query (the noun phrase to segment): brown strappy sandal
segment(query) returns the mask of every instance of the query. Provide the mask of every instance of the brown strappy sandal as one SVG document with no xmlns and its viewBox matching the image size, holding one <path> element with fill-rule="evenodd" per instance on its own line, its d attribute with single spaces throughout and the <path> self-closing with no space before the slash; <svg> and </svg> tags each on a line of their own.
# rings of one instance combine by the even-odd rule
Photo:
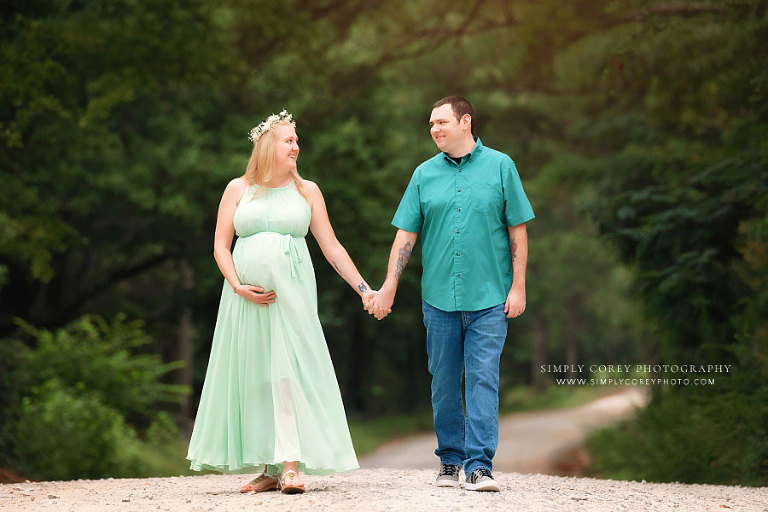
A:
<svg viewBox="0 0 768 512">
<path fill-rule="evenodd" d="M 278 478 L 270 477 L 262 473 L 248 483 L 240 489 L 240 493 L 254 492 L 256 493 L 274 490 L 278 489 Z"/>
<path fill-rule="evenodd" d="M 298 478 L 298 473 L 293 470 L 288 470 L 279 477 L 278 484 L 278 488 L 282 493 L 287 494 L 300 494 L 305 492 L 305 487 L 303 483 L 298 485 L 291 483 Z"/>
</svg>

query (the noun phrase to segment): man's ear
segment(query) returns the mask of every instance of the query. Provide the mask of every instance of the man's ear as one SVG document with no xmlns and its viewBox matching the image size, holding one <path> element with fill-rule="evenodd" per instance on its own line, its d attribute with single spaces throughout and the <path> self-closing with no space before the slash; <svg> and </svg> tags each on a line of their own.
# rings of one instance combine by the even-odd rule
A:
<svg viewBox="0 0 768 512">
<path fill-rule="evenodd" d="M 471 129 L 471 116 L 468 114 L 464 114 L 461 119 L 461 121 L 462 127 L 466 127 L 470 129 Z"/>
</svg>

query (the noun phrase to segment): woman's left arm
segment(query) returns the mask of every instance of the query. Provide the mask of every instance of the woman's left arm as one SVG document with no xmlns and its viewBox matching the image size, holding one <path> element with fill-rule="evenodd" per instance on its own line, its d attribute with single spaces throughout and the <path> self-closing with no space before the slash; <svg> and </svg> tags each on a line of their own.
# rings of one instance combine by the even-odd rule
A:
<svg viewBox="0 0 768 512">
<path fill-rule="evenodd" d="M 317 185 L 313 181 L 303 180 L 304 189 L 307 193 L 312 211 L 310 230 L 317 241 L 326 259 L 347 283 L 361 296 L 364 306 L 373 298 L 374 292 L 362 277 L 345 249 L 338 240 L 331 225 L 322 193 Z"/>
</svg>

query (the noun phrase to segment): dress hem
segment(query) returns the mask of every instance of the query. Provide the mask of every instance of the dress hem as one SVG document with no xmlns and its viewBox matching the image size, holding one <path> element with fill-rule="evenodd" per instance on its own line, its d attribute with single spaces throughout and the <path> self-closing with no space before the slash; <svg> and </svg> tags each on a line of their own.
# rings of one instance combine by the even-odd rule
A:
<svg viewBox="0 0 768 512">
<path fill-rule="evenodd" d="M 239 466 L 235 467 L 225 464 L 211 464 L 202 462 L 187 458 L 190 462 L 190 469 L 195 471 L 210 470 L 232 474 L 246 474 L 261 470 L 265 466 L 277 466 L 282 467 L 284 461 L 252 462 L 246 462 Z M 299 461 L 299 470 L 304 473 L 310 475 L 329 475 L 327 474 L 350 472 L 359 469 L 359 464 L 345 468 L 333 467 L 325 467 L 309 464 Z"/>
</svg>

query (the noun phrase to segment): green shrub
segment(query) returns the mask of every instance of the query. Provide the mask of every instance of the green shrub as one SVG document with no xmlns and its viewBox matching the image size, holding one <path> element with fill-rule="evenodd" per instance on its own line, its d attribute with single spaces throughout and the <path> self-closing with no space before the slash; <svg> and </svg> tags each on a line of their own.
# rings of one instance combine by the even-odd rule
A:
<svg viewBox="0 0 768 512">
<path fill-rule="evenodd" d="M 167 384 L 160 381 L 163 375 L 184 363 L 163 363 L 157 354 L 139 354 L 137 349 L 150 343 L 151 339 L 144 331 L 142 321 L 127 321 L 124 314 L 120 314 L 110 323 L 95 315 L 87 315 L 54 332 L 43 329 L 37 329 L 23 322 L 17 322 L 25 331 L 36 338 L 36 349 L 30 353 L 19 369 L 19 378 L 30 387 L 55 379 L 65 386 L 94 395 L 104 404 L 112 407 L 130 420 L 148 414 L 157 403 L 178 401 L 179 396 L 189 391 L 184 387 Z"/>
<path fill-rule="evenodd" d="M 179 365 L 163 363 L 158 355 L 138 353 L 137 349 L 150 341 L 140 321 L 127 322 L 124 315 L 119 315 L 110 323 L 97 316 L 85 316 L 53 332 L 18 322 L 23 332 L 33 337 L 30 348 L 16 340 L 9 340 L 0 351 L 0 368 L 9 370 L 0 383 L 6 396 L 0 407 L 0 417 L 4 441 L 0 446 L 0 453 L 18 473 L 34 479 L 63 479 L 167 475 L 184 473 L 188 469 L 184 458 L 186 445 L 169 415 L 157 409 L 162 402 L 176 401 L 188 389 L 161 382 L 162 376 Z"/>
<path fill-rule="evenodd" d="M 93 395 L 77 394 L 57 381 L 52 380 L 34 389 L 33 394 L 23 399 L 14 438 L 18 472 L 32 478 L 62 480 L 78 478 L 92 478 L 114 474 L 119 467 L 117 448 L 131 431 L 127 428 L 120 413 L 103 404 Z"/>
</svg>

